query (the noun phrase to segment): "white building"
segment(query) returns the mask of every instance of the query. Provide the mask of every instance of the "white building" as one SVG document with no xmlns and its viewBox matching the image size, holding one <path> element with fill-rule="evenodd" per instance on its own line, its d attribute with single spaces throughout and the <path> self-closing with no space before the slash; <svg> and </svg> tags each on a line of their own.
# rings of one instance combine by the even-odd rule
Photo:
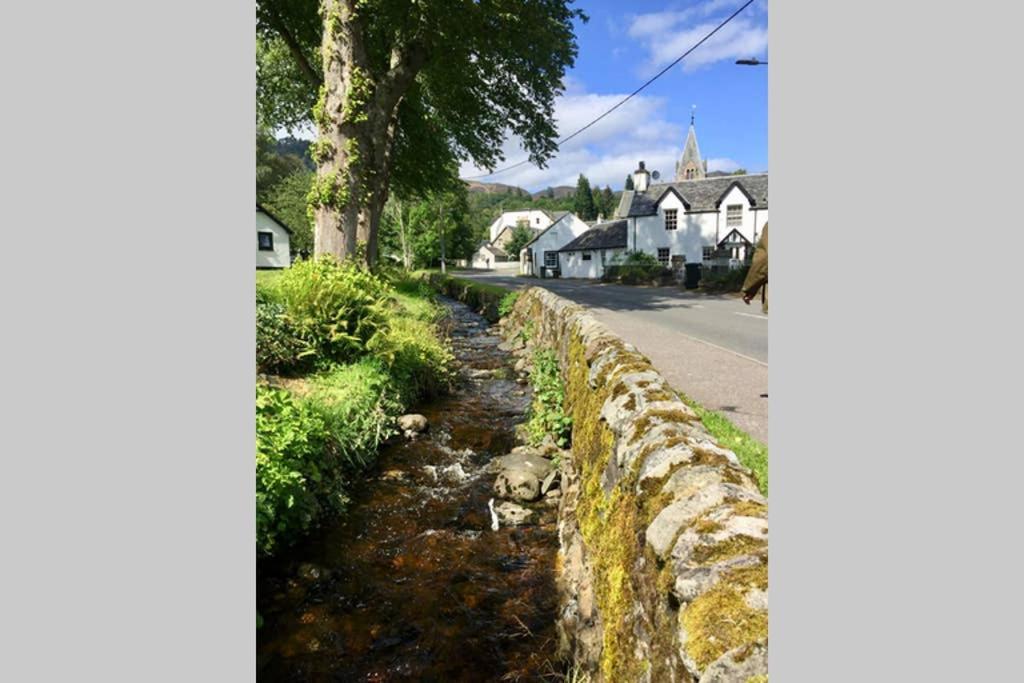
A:
<svg viewBox="0 0 1024 683">
<path fill-rule="evenodd" d="M 555 254 L 560 270 L 559 277 L 599 279 L 603 276 L 605 267 L 624 254 L 627 249 L 628 241 L 627 229 L 629 222 L 626 218 L 596 224 L 562 247 Z"/>
<path fill-rule="evenodd" d="M 502 248 L 495 245 L 490 242 L 485 242 L 475 251 L 470 260 L 470 268 L 491 270 L 495 269 L 510 270 L 517 270 L 517 265 L 515 262 L 509 263 L 509 256 Z"/>
<path fill-rule="evenodd" d="M 257 241 L 256 264 L 257 269 L 270 269 L 285 268 L 291 265 L 290 248 L 290 237 L 293 231 L 257 202 L 256 209 L 256 219 Z"/>
<path fill-rule="evenodd" d="M 550 271 L 559 268 L 558 250 L 588 230 L 590 226 L 571 212 L 560 212 L 554 215 L 555 219 L 548 227 L 541 231 L 519 251 L 520 274 L 542 277 L 550 276 Z"/>
<path fill-rule="evenodd" d="M 506 228 L 514 228 L 519 225 L 538 231 L 548 227 L 555 220 L 554 216 L 545 210 L 535 209 L 526 209 L 517 211 L 503 212 L 489 227 L 489 240 L 493 243 L 497 243 L 499 234 Z"/>
<path fill-rule="evenodd" d="M 741 264 L 752 252 L 752 248 L 768 220 L 768 174 L 724 176 L 653 185 L 649 185 L 649 175 L 641 161 L 640 166 L 633 174 L 634 190 L 624 192 L 616 212 L 616 218 L 627 219 L 627 249 L 647 252 L 667 266 L 673 263 L 673 257 L 682 257 L 687 264 L 734 267 Z"/>
</svg>

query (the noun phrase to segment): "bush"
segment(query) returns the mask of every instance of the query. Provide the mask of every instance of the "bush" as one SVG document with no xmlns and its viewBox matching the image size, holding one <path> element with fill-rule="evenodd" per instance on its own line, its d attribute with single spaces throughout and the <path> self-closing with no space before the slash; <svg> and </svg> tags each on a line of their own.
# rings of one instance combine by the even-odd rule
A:
<svg viewBox="0 0 1024 683">
<path fill-rule="evenodd" d="M 400 314 L 393 317 L 386 332 L 377 336 L 370 345 L 370 351 L 385 364 L 399 389 L 399 395 L 403 405 L 410 405 L 416 401 L 438 395 L 447 390 L 453 377 L 453 357 L 447 346 L 439 337 L 433 323 Z"/>
<path fill-rule="evenodd" d="M 319 463 L 323 455 L 327 440 L 327 430 L 322 418 L 309 406 L 294 399 L 287 391 L 257 384 L 256 405 L 257 449 L 256 458 L 257 549 L 266 555 L 307 530 L 320 511 L 315 488 L 323 478 Z"/>
<path fill-rule="evenodd" d="M 288 374 L 304 370 L 309 366 L 309 356 L 305 354 L 309 347 L 307 343 L 298 337 L 297 331 L 292 327 L 285 315 L 285 309 L 282 304 L 265 298 L 261 301 L 258 293 L 256 311 L 256 337 L 257 371 L 264 373 Z"/>
<path fill-rule="evenodd" d="M 527 424 L 527 432 L 532 445 L 539 445 L 547 434 L 551 434 L 562 449 L 568 446 L 571 433 L 572 418 L 564 413 L 565 389 L 561 377 L 556 356 L 552 350 L 539 350 L 534 353 L 531 380 L 534 392 L 530 418 Z"/>
<path fill-rule="evenodd" d="M 331 362 L 346 362 L 363 354 L 373 337 L 386 329 L 391 290 L 387 283 L 364 269 L 348 263 L 340 265 L 332 257 L 322 256 L 312 260 L 296 262 L 271 284 L 266 295 L 280 302 L 284 309 L 283 317 L 294 332 L 307 346 L 298 359 L 310 358 L 322 367 Z"/>
<path fill-rule="evenodd" d="M 749 270 L 749 265 L 733 269 L 724 268 L 711 270 L 706 268 L 702 274 L 700 286 L 707 291 L 726 292 L 737 292 L 741 291 L 743 283 Z"/>
<path fill-rule="evenodd" d="M 625 257 L 616 259 L 613 263 L 605 268 L 603 280 L 608 281 L 618 281 L 627 285 L 643 284 L 660 281 L 671 274 L 671 270 L 662 265 L 654 256 L 640 251 L 626 252 Z"/>
<path fill-rule="evenodd" d="M 512 311 L 519 296 L 519 291 L 512 291 L 504 295 L 498 306 L 498 313 L 500 317 L 505 317 Z"/>
</svg>

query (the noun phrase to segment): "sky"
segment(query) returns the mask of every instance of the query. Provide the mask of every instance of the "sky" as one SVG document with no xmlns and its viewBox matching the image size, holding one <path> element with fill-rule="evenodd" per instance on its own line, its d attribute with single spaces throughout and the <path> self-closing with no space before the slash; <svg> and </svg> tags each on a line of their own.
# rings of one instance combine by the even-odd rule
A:
<svg viewBox="0 0 1024 683">
<path fill-rule="evenodd" d="M 615 112 L 563 146 L 544 170 L 530 164 L 478 180 L 516 185 L 533 192 L 555 185 L 575 185 L 581 172 L 595 185 L 619 190 L 641 159 L 649 170 L 658 170 L 664 179 L 671 179 L 685 141 L 693 104 L 698 144 L 709 171 L 744 168 L 749 172 L 767 172 L 767 66 L 736 66 L 736 59 L 754 57 L 767 62 L 767 0 L 757 0 L 708 41 Z M 579 0 L 574 4 L 589 16 L 589 22 L 575 25 L 579 50 L 575 66 L 567 72 L 565 92 L 556 101 L 555 114 L 561 138 L 591 121 L 684 53 L 746 0 L 663 1 Z M 527 158 L 517 138 L 510 138 L 503 147 L 506 159 L 496 170 Z M 467 162 L 459 169 L 463 179 L 488 172 Z"/>
</svg>

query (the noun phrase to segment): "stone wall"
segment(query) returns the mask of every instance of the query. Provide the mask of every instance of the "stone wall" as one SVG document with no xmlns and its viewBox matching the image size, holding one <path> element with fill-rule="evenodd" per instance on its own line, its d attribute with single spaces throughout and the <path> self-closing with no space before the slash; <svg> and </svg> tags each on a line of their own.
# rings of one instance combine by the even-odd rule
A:
<svg viewBox="0 0 1024 683">
<path fill-rule="evenodd" d="M 510 340 L 527 326 L 535 344 L 555 349 L 561 360 L 567 392 L 567 410 L 573 418 L 571 458 L 563 458 L 559 527 L 560 545 L 558 579 L 563 600 L 559 626 L 562 652 L 595 681 L 710 682 L 767 681 L 767 501 L 759 492 L 751 472 L 738 464 L 734 453 L 719 446 L 644 355 L 612 333 L 579 306 L 540 288 L 533 288 L 521 294 L 512 313 L 501 322 L 502 334 Z"/>
</svg>

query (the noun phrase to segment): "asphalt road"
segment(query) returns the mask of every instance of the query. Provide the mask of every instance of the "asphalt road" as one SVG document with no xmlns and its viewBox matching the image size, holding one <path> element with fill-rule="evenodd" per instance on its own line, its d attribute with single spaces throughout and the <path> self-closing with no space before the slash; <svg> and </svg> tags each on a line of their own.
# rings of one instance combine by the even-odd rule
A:
<svg viewBox="0 0 1024 683">
<path fill-rule="evenodd" d="M 580 280 L 524 278 L 484 271 L 459 271 L 453 274 L 518 289 L 542 286 L 566 298 L 590 308 L 598 319 L 646 355 L 673 386 L 708 408 L 720 412 L 753 437 L 767 444 L 768 437 L 767 401 L 768 321 L 758 302 L 746 305 L 735 295 L 703 295 L 668 287 L 633 287 Z"/>
</svg>

